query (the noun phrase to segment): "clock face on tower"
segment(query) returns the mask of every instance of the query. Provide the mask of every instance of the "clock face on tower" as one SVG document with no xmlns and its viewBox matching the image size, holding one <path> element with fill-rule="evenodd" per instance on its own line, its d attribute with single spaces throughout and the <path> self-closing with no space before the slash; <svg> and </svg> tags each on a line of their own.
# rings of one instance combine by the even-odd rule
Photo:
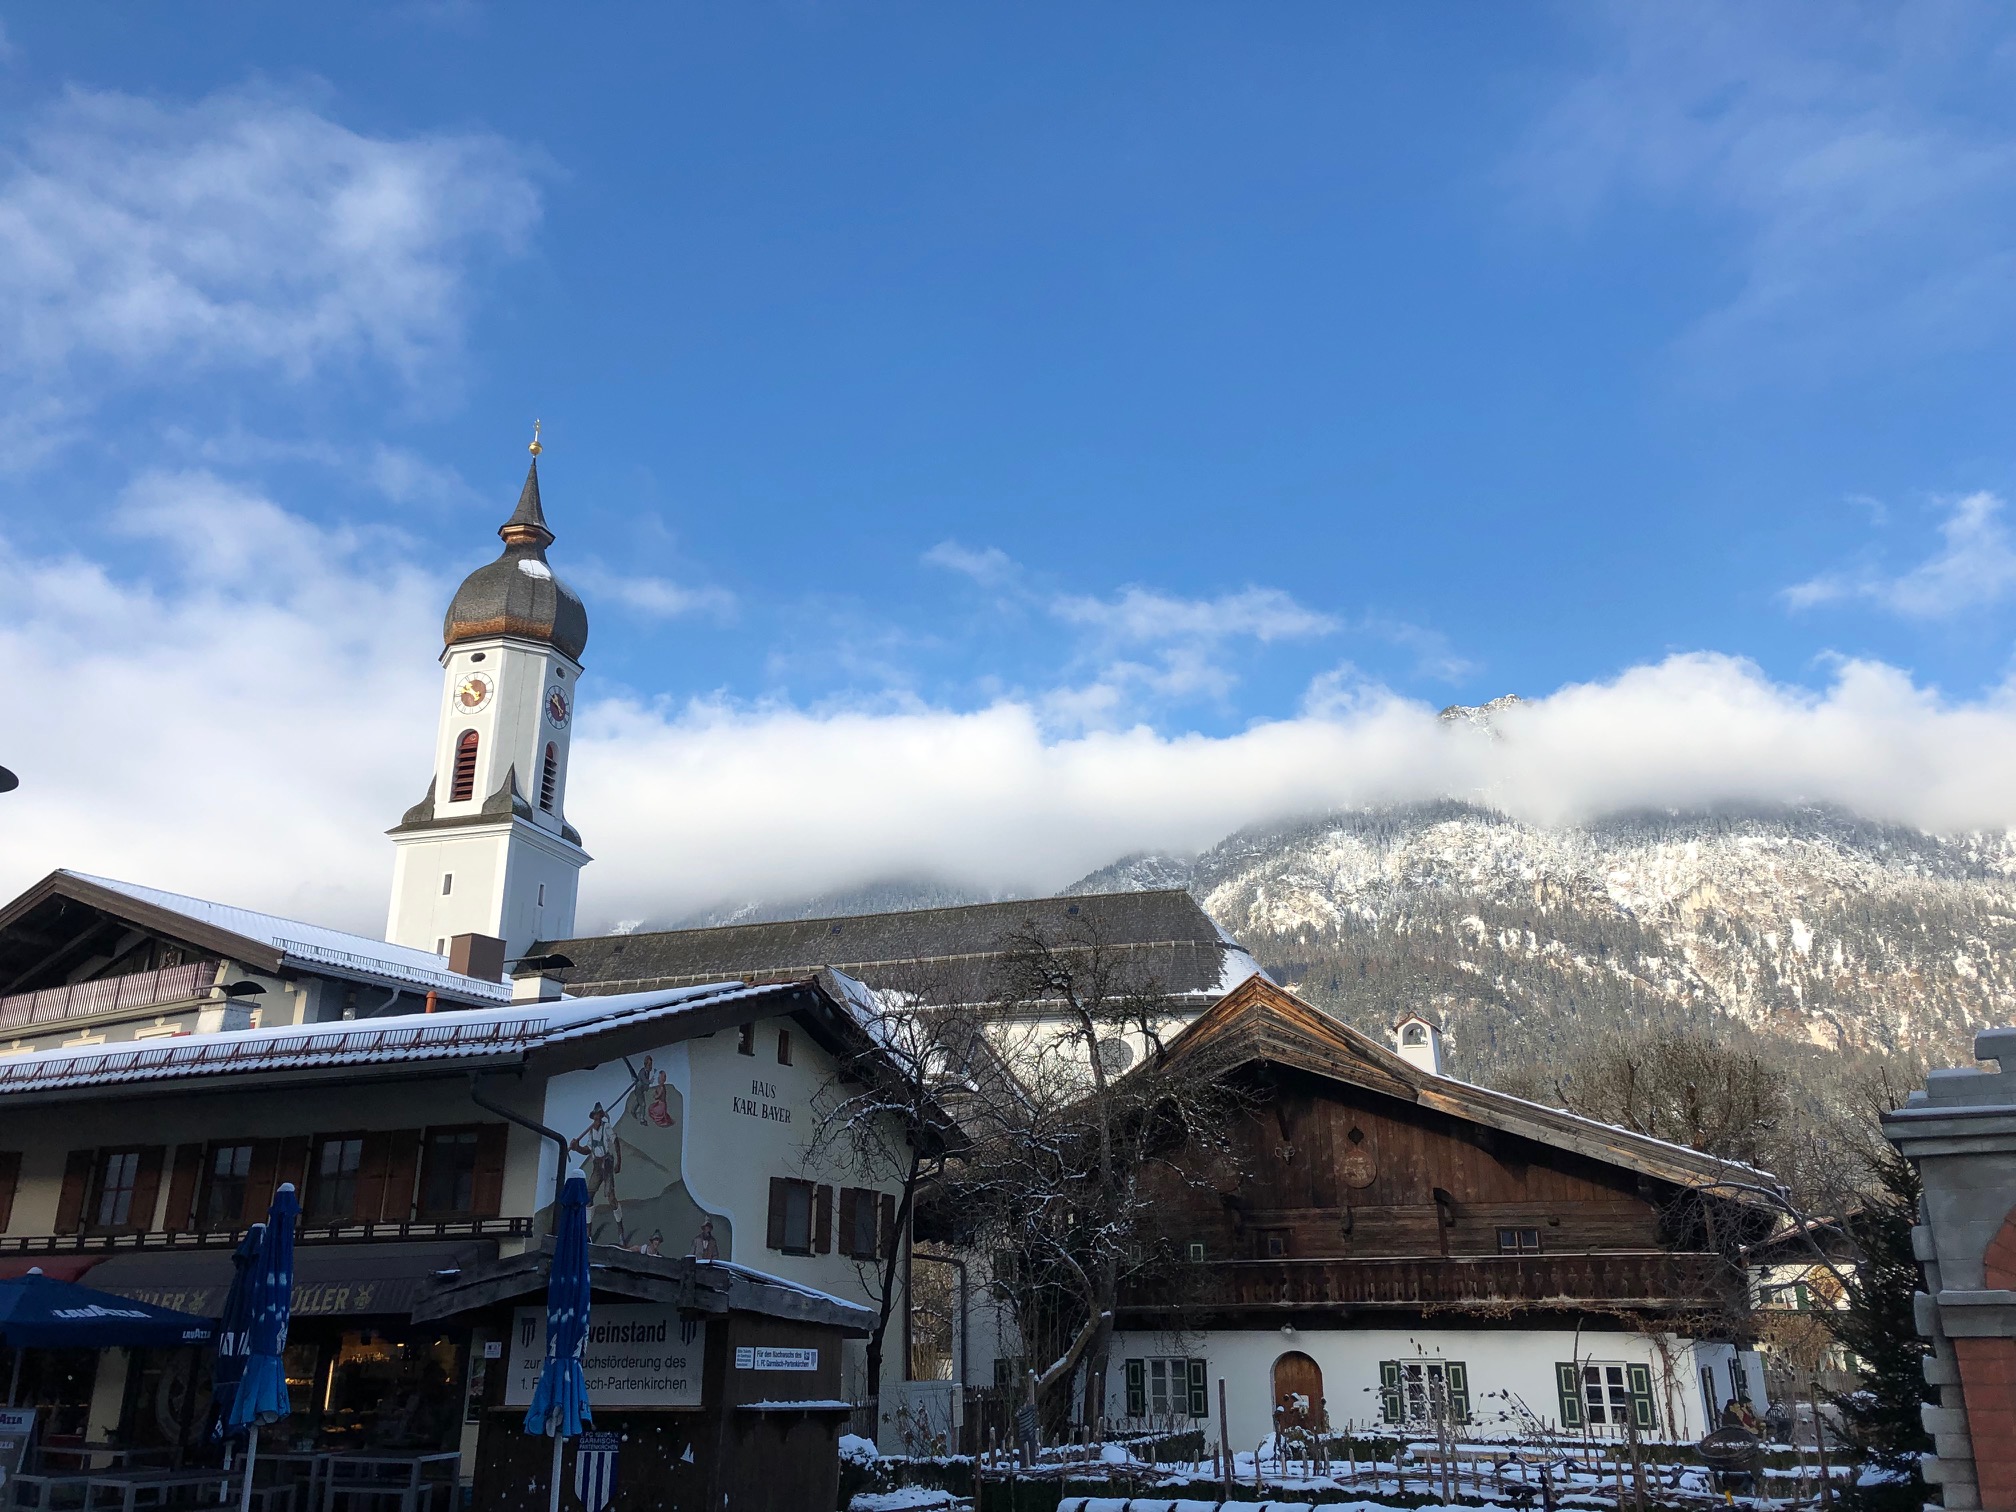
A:
<svg viewBox="0 0 2016 1512">
<path fill-rule="evenodd" d="M 566 696 L 560 688 L 554 687 L 549 690 L 546 701 L 546 717 L 549 723 L 557 729 L 566 727 L 570 716 L 570 709 Z"/>
<path fill-rule="evenodd" d="M 464 677 L 457 683 L 454 693 L 454 699 L 457 710 L 463 713 L 474 713 L 485 707 L 492 697 L 493 683 L 487 675 L 481 672 L 473 672 Z"/>
</svg>

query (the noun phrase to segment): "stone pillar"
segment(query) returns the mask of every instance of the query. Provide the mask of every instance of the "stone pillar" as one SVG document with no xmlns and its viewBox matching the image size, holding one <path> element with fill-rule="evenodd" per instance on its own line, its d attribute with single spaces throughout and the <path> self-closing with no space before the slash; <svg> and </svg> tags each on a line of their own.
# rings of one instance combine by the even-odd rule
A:
<svg viewBox="0 0 2016 1512">
<path fill-rule="evenodd" d="M 1974 1040 L 1977 1059 L 1996 1063 L 1997 1070 L 1936 1070 L 1903 1109 L 1884 1117 L 1884 1134 L 1919 1170 L 1924 1192 L 1920 1224 L 1913 1230 L 1913 1246 L 1925 1280 L 1914 1307 L 1919 1331 L 1933 1343 L 1923 1369 L 1939 1400 L 1921 1409 L 1936 1450 L 1922 1462 L 1926 1481 L 1939 1485 L 1949 1512 L 2016 1512 L 2016 1028 L 1985 1031 Z"/>
</svg>

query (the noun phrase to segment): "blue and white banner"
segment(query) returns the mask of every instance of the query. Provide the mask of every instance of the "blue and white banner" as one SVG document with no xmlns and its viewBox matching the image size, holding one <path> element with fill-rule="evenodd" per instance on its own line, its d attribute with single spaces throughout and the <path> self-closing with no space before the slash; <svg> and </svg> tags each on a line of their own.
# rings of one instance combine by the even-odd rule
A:
<svg viewBox="0 0 2016 1512">
<path fill-rule="evenodd" d="M 620 1437 L 616 1432 L 595 1431 L 582 1434 L 577 1441 L 573 1488 L 586 1512 L 602 1512 L 612 1503 L 615 1490 Z"/>
</svg>

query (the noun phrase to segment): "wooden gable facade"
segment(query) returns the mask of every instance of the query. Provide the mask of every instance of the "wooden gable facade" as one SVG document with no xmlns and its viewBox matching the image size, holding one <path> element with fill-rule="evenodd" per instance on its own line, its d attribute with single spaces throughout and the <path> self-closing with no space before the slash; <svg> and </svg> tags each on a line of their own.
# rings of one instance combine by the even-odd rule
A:
<svg viewBox="0 0 2016 1512">
<path fill-rule="evenodd" d="M 1620 1312 L 1664 1316 L 1726 1312 L 1742 1294 L 1742 1273 L 1723 1258 L 1730 1246 L 1768 1227 L 1769 1216 L 1718 1182 L 1762 1180 L 1755 1171 L 1424 1071 L 1263 978 L 1252 979 L 1225 997 L 1170 1044 L 1172 1062 L 1192 1056 L 1220 1068 L 1245 1094 L 1230 1131 L 1231 1156 L 1156 1172 L 1159 1238 L 1179 1263 L 1123 1300 L 1127 1325 L 1278 1326 L 1295 1314 L 1316 1327 L 1357 1311 L 1388 1315 Z"/>
</svg>

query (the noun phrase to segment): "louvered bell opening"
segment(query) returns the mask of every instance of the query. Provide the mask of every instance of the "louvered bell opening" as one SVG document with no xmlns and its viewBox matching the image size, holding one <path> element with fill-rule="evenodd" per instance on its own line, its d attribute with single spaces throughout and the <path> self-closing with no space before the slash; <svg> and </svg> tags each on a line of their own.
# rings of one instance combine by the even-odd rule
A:
<svg viewBox="0 0 2016 1512">
<path fill-rule="evenodd" d="M 464 732 L 458 741 L 451 784 L 450 802 L 470 801 L 474 793 L 478 743 L 478 734 L 472 730 Z"/>
<path fill-rule="evenodd" d="M 543 811 L 553 812 L 557 787 L 557 745 L 550 742 L 545 747 L 540 790 L 540 806 Z"/>
</svg>

